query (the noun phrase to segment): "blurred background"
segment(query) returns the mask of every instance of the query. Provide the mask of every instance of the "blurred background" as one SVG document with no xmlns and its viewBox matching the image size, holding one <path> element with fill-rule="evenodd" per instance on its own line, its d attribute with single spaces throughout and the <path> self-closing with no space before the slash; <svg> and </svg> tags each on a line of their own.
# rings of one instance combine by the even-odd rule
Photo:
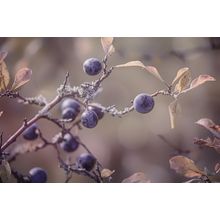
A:
<svg viewBox="0 0 220 220">
<path fill-rule="evenodd" d="M 94 129 L 86 129 L 80 130 L 79 136 L 105 167 L 116 171 L 113 177 L 113 182 L 119 182 L 136 172 L 144 172 L 151 182 L 180 182 L 185 180 L 169 168 L 169 159 L 178 153 L 176 149 L 189 150 L 190 154 L 184 154 L 196 162 L 201 168 L 206 167 L 211 170 L 220 159 L 218 154 L 212 149 L 200 149 L 192 143 L 195 137 L 205 138 L 212 135 L 202 128 L 194 123 L 201 118 L 210 118 L 219 125 L 220 91 L 220 38 L 114 38 L 114 44 L 116 51 L 109 60 L 109 66 L 125 63 L 134 60 L 140 60 L 146 65 L 154 65 L 166 81 L 171 82 L 179 69 L 186 66 L 190 68 L 194 79 L 201 74 L 209 74 L 215 77 L 217 81 L 208 83 L 193 90 L 180 98 L 182 112 L 177 119 L 177 125 L 174 131 L 170 129 L 168 106 L 172 98 L 158 95 L 155 99 L 155 107 L 152 112 L 145 114 L 132 112 L 120 119 L 107 114 Z M 33 72 L 31 81 L 21 89 L 21 94 L 26 97 L 36 96 L 41 94 L 50 100 L 56 95 L 56 90 L 63 81 L 66 71 L 70 71 L 70 81 L 72 85 L 78 85 L 86 81 L 91 81 L 95 78 L 85 74 L 82 69 L 82 64 L 87 58 L 94 57 L 102 59 L 104 55 L 99 38 L 0 38 L 0 50 L 7 50 L 9 54 L 5 61 L 7 65 L 12 79 L 17 69 L 28 66 Z M 105 106 L 114 105 L 121 109 L 129 105 L 131 100 L 138 94 L 142 92 L 151 93 L 164 88 L 160 82 L 152 76 L 139 68 L 132 67 L 114 70 L 110 77 L 103 84 L 104 91 L 98 95 L 95 101 Z M 12 164 L 13 168 L 26 175 L 33 166 L 37 166 L 47 169 L 49 176 L 49 182 L 64 182 L 65 174 L 58 166 L 54 149 L 50 146 L 43 150 L 19 156 Z M 4 132 L 4 141 L 19 128 L 24 118 L 30 119 L 39 109 L 38 107 L 22 105 L 11 99 L 4 98 L 0 100 L 0 111 L 5 111 L 0 120 L 0 130 Z M 53 137 L 59 130 L 49 122 L 41 120 L 38 124 L 47 138 Z M 74 175 L 71 182 L 89 182 L 90 180 L 86 177 Z M 10 148 L 14 148 L 25 143 L 21 136 Z M 61 114 L 59 106 L 52 111 L 58 118 Z M 72 154 L 73 159 L 79 155 L 83 149 L 79 149 Z"/>
</svg>

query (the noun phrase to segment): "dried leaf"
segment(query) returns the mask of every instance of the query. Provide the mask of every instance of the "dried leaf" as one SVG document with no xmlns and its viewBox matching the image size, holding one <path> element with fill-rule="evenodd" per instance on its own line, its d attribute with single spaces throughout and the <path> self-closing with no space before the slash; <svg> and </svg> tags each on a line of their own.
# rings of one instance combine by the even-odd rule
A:
<svg viewBox="0 0 220 220">
<path fill-rule="evenodd" d="M 176 124 L 176 118 L 177 114 L 181 111 L 180 108 L 180 106 L 178 102 L 177 101 L 176 99 L 174 102 L 173 100 L 173 102 L 169 104 L 169 107 L 168 105 L 170 119 L 171 129 L 174 129 Z"/>
<path fill-rule="evenodd" d="M 104 178 L 108 178 L 116 171 L 114 170 L 112 171 L 108 169 L 103 169 L 101 172 L 101 177 Z"/>
<path fill-rule="evenodd" d="M 9 73 L 5 62 L 3 61 L 4 62 L 0 63 L 0 91 L 5 90 L 7 87 L 9 83 L 10 79 Z"/>
<path fill-rule="evenodd" d="M 184 91 L 181 92 L 184 93 L 189 91 L 205 83 L 206 82 L 211 81 L 215 81 L 217 80 L 213 77 L 209 75 L 200 75 L 200 76 L 193 80 L 191 83 L 189 88 L 184 90 Z"/>
<path fill-rule="evenodd" d="M 32 70 L 28 68 L 23 68 L 21 69 L 15 74 L 15 78 L 14 82 L 12 86 L 12 90 L 15 90 L 26 84 L 30 79 L 32 74 Z"/>
<path fill-rule="evenodd" d="M 175 170 L 178 173 L 184 175 L 184 176 L 189 178 L 196 177 L 202 177 L 200 176 L 205 175 L 204 171 L 200 170 L 195 164 L 194 161 L 186 157 L 182 156 L 174 156 L 176 157 L 172 157 L 169 161 L 170 165 L 170 168 Z"/>
<path fill-rule="evenodd" d="M 102 37 L 101 39 L 101 43 L 104 51 L 106 55 L 110 56 L 114 51 L 115 53 L 115 49 L 112 43 L 113 43 L 113 39 L 115 38 L 111 37 Z"/>
<path fill-rule="evenodd" d="M 189 70 L 189 69 L 190 68 L 187 67 L 179 69 L 175 78 L 172 83 L 173 86 L 182 76 L 183 76 L 188 74 Z"/>
<path fill-rule="evenodd" d="M 136 173 L 127 178 L 122 181 L 122 183 L 150 183 L 150 182 L 149 178 L 148 180 L 145 174 L 141 172 L 137 172 L 139 173 Z"/>
<path fill-rule="evenodd" d="M 124 67 L 140 67 L 146 70 L 151 74 L 158 79 L 163 82 L 165 82 L 160 75 L 157 69 L 153 66 L 146 66 L 140 61 L 130 61 L 130 62 L 123 64 L 118 65 L 114 66 L 117 68 Z"/>
<path fill-rule="evenodd" d="M 202 126 L 208 130 L 216 137 L 220 139 L 220 126 L 215 124 L 213 121 L 207 118 L 204 118 L 199 120 L 195 123 Z"/>
<path fill-rule="evenodd" d="M 5 51 L 1 51 L 0 54 L 0 65 L 2 63 L 7 56 L 9 54 Z"/>
<path fill-rule="evenodd" d="M 2 160 L 1 162 L 0 169 L 0 178 L 2 182 L 6 182 L 10 179 L 11 173 L 11 169 L 9 164 L 6 160 Z"/>
<path fill-rule="evenodd" d="M 188 70 L 184 72 L 180 78 L 177 84 L 176 84 L 174 92 L 178 94 L 180 93 L 184 90 L 189 87 L 191 80 L 191 74 L 189 70 Z"/>
</svg>

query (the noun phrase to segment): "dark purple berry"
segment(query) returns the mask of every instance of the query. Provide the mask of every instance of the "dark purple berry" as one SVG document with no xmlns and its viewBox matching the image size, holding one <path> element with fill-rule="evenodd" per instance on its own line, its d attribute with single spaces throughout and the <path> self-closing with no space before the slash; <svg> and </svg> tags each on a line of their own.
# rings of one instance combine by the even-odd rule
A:
<svg viewBox="0 0 220 220">
<path fill-rule="evenodd" d="M 76 117 L 78 113 L 72 108 L 69 107 L 62 110 L 62 118 L 65 119 L 69 119 L 74 120 Z"/>
<path fill-rule="evenodd" d="M 64 135 L 64 140 L 60 143 L 60 147 L 65 151 L 68 152 L 72 152 L 76 150 L 78 148 L 79 144 L 75 137 L 74 137 L 70 134 L 68 133 Z"/>
<path fill-rule="evenodd" d="M 86 60 L 83 64 L 83 68 L 84 72 L 88 74 L 89 75 L 96 75 L 100 73 L 102 69 L 102 63 L 96 58 L 90 58 Z"/>
<path fill-rule="evenodd" d="M 68 98 L 64 100 L 61 105 L 61 109 L 62 111 L 67 108 L 71 108 L 74 109 L 78 114 L 80 111 L 80 103 L 75 100 L 71 98 Z"/>
<path fill-rule="evenodd" d="M 87 128 L 93 128 L 97 125 L 98 121 L 98 117 L 96 113 L 93 111 L 89 110 L 85 110 L 82 114 L 81 117 L 81 121 L 83 126 Z"/>
<path fill-rule="evenodd" d="M 34 167 L 36 168 L 32 168 L 29 172 L 30 178 L 32 183 L 43 183 L 47 182 L 47 174 L 45 170 L 39 167 Z"/>
<path fill-rule="evenodd" d="M 23 138 L 27 140 L 34 140 L 38 138 L 37 126 L 36 124 L 32 124 L 31 126 L 26 129 L 23 133 Z"/>
<path fill-rule="evenodd" d="M 92 103 L 91 106 L 88 107 L 88 110 L 94 111 L 97 115 L 99 120 L 103 118 L 104 114 L 104 112 L 102 106 L 96 103 Z"/>
<path fill-rule="evenodd" d="M 140 113 L 147 113 L 151 111 L 153 109 L 154 105 L 154 100 L 150 95 L 143 93 L 138 95 L 137 95 L 134 100 L 133 105 L 135 110 Z"/>
<path fill-rule="evenodd" d="M 84 153 L 82 154 L 78 157 L 77 162 L 78 166 L 87 170 L 87 171 L 91 171 L 95 165 L 96 163 L 96 158 L 90 154 L 88 153 Z"/>
</svg>

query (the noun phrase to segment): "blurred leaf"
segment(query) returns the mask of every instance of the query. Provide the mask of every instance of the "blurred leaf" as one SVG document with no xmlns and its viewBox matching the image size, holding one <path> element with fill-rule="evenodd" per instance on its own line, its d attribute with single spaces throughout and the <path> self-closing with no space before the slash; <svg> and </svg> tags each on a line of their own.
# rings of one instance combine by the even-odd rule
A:
<svg viewBox="0 0 220 220">
<path fill-rule="evenodd" d="M 118 65 L 114 66 L 117 68 L 124 67 L 140 67 L 146 70 L 151 74 L 158 79 L 163 82 L 165 82 L 160 75 L 157 69 L 153 66 L 146 66 L 140 61 L 130 61 L 130 62 L 123 64 Z"/>
<path fill-rule="evenodd" d="M 194 161 L 186 157 L 182 156 L 174 156 L 169 160 L 170 166 L 170 168 L 175 170 L 178 173 L 184 175 L 184 176 L 189 178 L 196 177 L 201 177 L 201 176 L 206 174 L 195 165 Z"/>
<path fill-rule="evenodd" d="M 149 178 L 148 180 L 145 174 L 141 172 L 138 172 L 134 174 L 127 178 L 122 181 L 122 183 L 150 183 L 150 182 Z"/>
<path fill-rule="evenodd" d="M 182 75 L 179 80 L 175 87 L 175 88 L 174 92 L 178 94 L 179 93 L 180 93 L 190 85 L 191 79 L 191 74 L 189 70 L 188 70 L 184 72 L 182 72 Z"/>
<path fill-rule="evenodd" d="M 4 62 L 0 63 L 0 91 L 5 90 L 7 87 L 9 83 L 10 79 L 9 73 L 5 62 L 3 61 Z"/>
<path fill-rule="evenodd" d="M 175 78 L 172 83 L 173 86 L 182 76 L 183 76 L 188 74 L 189 70 L 189 69 L 190 68 L 187 67 L 179 69 Z"/>
<path fill-rule="evenodd" d="M 186 89 L 183 91 L 181 92 L 183 93 L 187 92 L 205 83 L 206 82 L 211 81 L 215 81 L 217 80 L 213 77 L 209 75 L 200 75 L 200 76 L 193 80 L 190 85 L 188 89 Z"/>
<path fill-rule="evenodd" d="M 216 137 L 220 139 L 220 126 L 215 124 L 213 121 L 207 118 L 203 118 L 199 120 L 195 123 L 202 126 L 208 130 Z"/>
<path fill-rule="evenodd" d="M 2 110 L 0 113 L 0 118 L 2 116 L 3 112 Z"/>
<path fill-rule="evenodd" d="M 2 63 L 7 56 L 9 54 L 5 51 L 1 51 L 0 54 L 0 65 Z"/>
<path fill-rule="evenodd" d="M 116 171 L 114 170 L 112 171 L 108 169 L 103 169 L 101 172 L 101 177 L 104 178 L 108 178 Z"/>
<path fill-rule="evenodd" d="M 28 68 L 24 68 L 20 69 L 15 75 L 15 78 L 14 82 L 12 86 L 12 90 L 15 90 L 26 84 L 31 78 L 32 72 L 32 70 Z"/>
<path fill-rule="evenodd" d="M 174 129 L 176 124 L 176 117 L 179 112 L 180 114 L 181 109 L 180 108 L 179 102 L 178 104 L 177 100 L 173 101 L 173 102 L 169 104 L 169 107 L 168 105 L 170 119 L 171 129 Z"/>
<path fill-rule="evenodd" d="M 205 146 L 212 148 L 214 148 L 219 154 L 220 152 L 220 139 L 214 138 L 214 140 L 211 140 L 211 138 L 206 138 L 208 139 L 196 139 L 194 140 L 194 144 Z"/>
<path fill-rule="evenodd" d="M 114 51 L 115 53 L 115 49 L 112 43 L 113 43 L 113 39 L 115 38 L 111 37 L 102 37 L 101 39 L 101 43 L 104 51 L 106 55 L 110 56 Z"/>
<path fill-rule="evenodd" d="M 11 169 L 9 164 L 6 160 L 2 160 L 1 162 L 0 169 L 0 180 L 1 178 L 2 182 L 6 182 L 10 179 L 11 173 Z"/>
<path fill-rule="evenodd" d="M 218 163 L 216 164 L 214 169 L 216 173 L 219 173 L 220 171 L 220 163 Z"/>
</svg>

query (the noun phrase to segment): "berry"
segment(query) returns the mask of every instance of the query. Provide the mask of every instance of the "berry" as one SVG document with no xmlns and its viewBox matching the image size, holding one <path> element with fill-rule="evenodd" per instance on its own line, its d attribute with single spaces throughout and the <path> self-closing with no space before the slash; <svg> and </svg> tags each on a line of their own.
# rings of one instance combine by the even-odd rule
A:
<svg viewBox="0 0 220 220">
<path fill-rule="evenodd" d="M 64 135 L 64 140 L 60 143 L 60 147 L 65 151 L 68 152 L 72 152 L 76 150 L 78 148 L 79 144 L 78 141 L 70 134 L 68 133 Z"/>
<path fill-rule="evenodd" d="M 36 168 L 33 168 L 29 171 L 30 177 L 32 183 L 45 183 L 47 180 L 47 174 L 45 170 L 39 167 L 34 167 Z"/>
<path fill-rule="evenodd" d="M 153 109 L 154 105 L 154 100 L 150 95 L 143 93 L 138 95 L 137 95 L 134 100 L 133 105 L 135 110 L 140 113 L 147 113 L 151 111 Z"/>
<path fill-rule="evenodd" d="M 83 64 L 83 68 L 84 72 L 88 74 L 89 75 L 96 75 L 100 73 L 102 69 L 102 63 L 96 58 L 90 58 L 86 60 Z"/>
<path fill-rule="evenodd" d="M 95 159 L 91 154 L 87 153 L 84 153 L 82 154 L 78 157 L 77 162 L 79 166 L 80 167 L 81 167 L 87 170 L 87 171 L 91 171 L 95 165 L 96 161 L 96 157 Z"/>
<path fill-rule="evenodd" d="M 71 98 L 68 98 L 64 100 L 61 105 L 61 109 L 62 111 L 67 108 L 71 108 L 77 112 L 78 114 L 80 111 L 80 106 L 79 102 L 78 102 L 75 100 Z"/>
<path fill-rule="evenodd" d="M 31 126 L 26 129 L 23 133 L 23 138 L 27 140 L 34 140 L 38 138 L 37 127 L 37 125 L 36 124 L 32 124 Z"/>
<path fill-rule="evenodd" d="M 94 111 L 97 115 L 99 120 L 103 118 L 104 114 L 103 109 L 100 105 L 96 103 L 92 103 L 92 105 L 88 107 L 88 110 Z"/>
<path fill-rule="evenodd" d="M 81 117 L 81 121 L 83 126 L 87 128 L 93 128 L 97 125 L 98 121 L 98 117 L 96 113 L 93 111 L 89 110 L 85 110 L 82 114 Z"/>
<path fill-rule="evenodd" d="M 72 108 L 68 107 L 68 108 L 63 109 L 62 114 L 62 118 L 65 119 L 70 119 L 74 120 L 76 117 L 78 113 Z"/>
</svg>

